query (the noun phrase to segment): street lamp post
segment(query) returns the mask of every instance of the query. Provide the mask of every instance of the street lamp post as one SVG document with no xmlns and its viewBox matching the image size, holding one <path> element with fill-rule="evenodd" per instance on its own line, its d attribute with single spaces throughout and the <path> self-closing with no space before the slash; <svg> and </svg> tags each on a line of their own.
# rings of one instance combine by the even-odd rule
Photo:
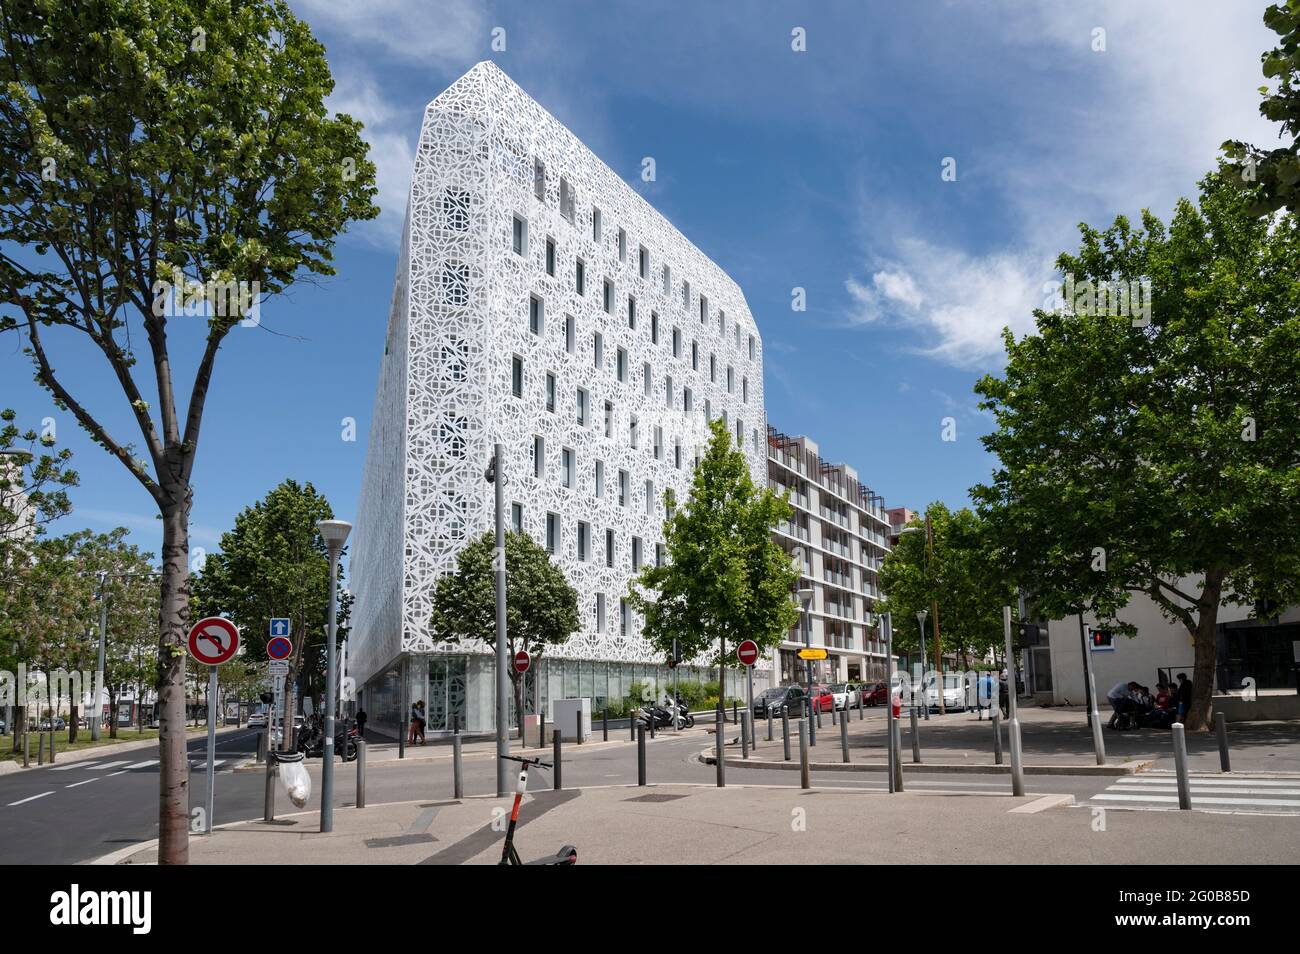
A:
<svg viewBox="0 0 1300 954">
<path fill-rule="evenodd" d="M 332 832 L 332 811 L 336 694 L 336 628 L 337 606 L 337 571 L 343 548 L 352 527 L 350 523 L 338 520 L 322 520 L 316 525 L 327 547 L 330 569 L 329 597 L 327 623 L 327 676 L 325 705 L 320 822 L 320 832 Z"/>
<path fill-rule="evenodd" d="M 497 797 L 505 797 L 510 794 L 507 760 L 509 746 L 506 722 L 508 717 L 508 687 L 509 675 L 507 654 L 506 571 L 504 527 L 504 445 L 496 442 L 492 458 L 485 473 L 485 480 L 494 484 L 495 508 L 495 546 L 494 550 L 496 631 L 495 649 L 496 665 L 496 765 Z M 520 715 L 521 737 L 523 721 L 521 711 Z"/>
<path fill-rule="evenodd" d="M 104 679 L 106 660 L 107 593 L 106 593 L 107 571 L 100 571 L 98 575 L 99 585 L 98 595 L 100 606 L 100 618 L 96 673 L 101 685 Z M 95 695 L 91 720 L 91 741 L 100 741 L 103 701 L 99 698 L 98 685 L 92 679 L 92 689 Z"/>
<path fill-rule="evenodd" d="M 917 610 L 916 616 L 918 621 L 920 637 L 921 672 L 922 704 L 924 719 L 929 720 L 928 696 L 925 679 L 926 649 L 924 625 L 928 614 L 926 609 Z"/>
</svg>

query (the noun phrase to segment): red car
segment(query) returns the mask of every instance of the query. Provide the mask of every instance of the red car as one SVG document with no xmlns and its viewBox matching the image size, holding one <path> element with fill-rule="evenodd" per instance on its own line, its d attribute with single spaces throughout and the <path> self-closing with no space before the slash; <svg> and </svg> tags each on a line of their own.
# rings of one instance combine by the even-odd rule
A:
<svg viewBox="0 0 1300 954">
<path fill-rule="evenodd" d="M 829 685 L 813 685 L 811 693 L 811 697 L 813 701 L 813 712 L 831 712 L 834 708 L 834 698 L 832 690 Z"/>
<path fill-rule="evenodd" d="M 887 697 L 887 690 L 884 682 L 878 682 L 871 685 L 863 684 L 859 685 L 859 692 L 864 706 L 875 706 L 885 704 Z"/>
</svg>

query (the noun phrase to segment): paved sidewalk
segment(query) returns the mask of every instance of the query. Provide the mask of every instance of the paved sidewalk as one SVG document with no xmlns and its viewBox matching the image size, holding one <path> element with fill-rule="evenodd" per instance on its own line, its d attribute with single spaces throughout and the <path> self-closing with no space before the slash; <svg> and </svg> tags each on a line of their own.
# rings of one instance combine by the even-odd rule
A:
<svg viewBox="0 0 1300 954">
<path fill-rule="evenodd" d="M 1061 771 L 1070 769 L 1097 770 L 1092 737 L 1084 712 L 1055 708 L 1026 707 L 1019 710 L 1023 760 L 1027 768 Z M 928 722 L 918 715 L 918 729 L 923 764 L 944 765 L 956 771 L 969 770 L 1005 771 L 994 766 L 994 742 L 990 720 L 978 720 L 973 712 L 932 713 Z M 1300 722 L 1259 722 L 1229 724 L 1228 735 L 1233 772 L 1300 772 Z M 1120 732 L 1102 729 L 1107 763 L 1118 771 L 1173 769 L 1172 736 L 1169 731 L 1139 730 Z M 850 712 L 849 733 L 851 761 L 884 763 L 886 750 L 885 710 L 868 710 L 862 721 L 855 710 Z M 1216 736 L 1212 733 L 1188 733 L 1189 766 L 1192 771 L 1219 771 L 1219 757 Z M 840 726 L 832 724 L 827 712 L 817 733 L 818 744 L 810 749 L 810 761 L 841 763 Z M 766 720 L 757 721 L 755 729 L 760 745 L 750 759 L 782 760 L 781 720 L 773 720 L 774 742 L 766 742 Z M 903 759 L 910 765 L 912 749 L 909 712 L 904 710 L 901 725 Z M 1000 722 L 1004 764 L 1009 767 L 1010 748 L 1007 722 Z M 798 760 L 797 726 L 791 721 L 792 755 Z M 729 737 L 737 730 L 729 726 Z"/>
<path fill-rule="evenodd" d="M 1158 856 L 1164 864 L 1295 862 L 1294 839 L 1280 836 L 1276 826 L 1295 822 L 1273 818 L 1181 812 L 1108 812 L 1101 832 L 1091 810 L 1064 807 L 1070 796 L 1013 796 L 954 792 L 887 795 L 830 787 L 807 790 L 762 786 L 655 785 L 599 787 L 529 796 L 523 806 L 515 843 L 525 860 L 547 855 L 572 842 L 583 864 L 938 863 L 960 865 L 999 863 L 1141 863 Z M 193 864 L 491 864 L 499 860 L 503 836 L 500 820 L 512 800 L 483 797 L 454 801 L 416 801 L 335 810 L 333 833 L 320 834 L 316 812 L 283 817 L 274 824 L 244 823 L 220 827 L 210 837 L 191 836 L 190 857 Z M 127 847 L 99 863 L 154 864 L 155 846 Z"/>
</svg>

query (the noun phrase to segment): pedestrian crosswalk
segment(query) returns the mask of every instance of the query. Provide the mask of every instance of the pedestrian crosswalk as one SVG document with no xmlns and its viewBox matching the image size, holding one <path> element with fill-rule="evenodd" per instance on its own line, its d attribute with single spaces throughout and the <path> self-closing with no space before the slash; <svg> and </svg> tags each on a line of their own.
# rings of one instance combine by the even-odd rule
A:
<svg viewBox="0 0 1300 954">
<path fill-rule="evenodd" d="M 117 775 L 121 772 L 154 768 L 160 764 L 158 758 L 134 762 L 128 759 L 109 761 L 80 761 L 54 766 L 50 771 L 65 772 L 77 770 L 95 772 L 111 772 Z M 235 765 L 226 759 L 215 759 L 213 768 L 220 772 L 232 772 Z M 207 764 L 204 758 L 191 758 L 188 762 L 191 771 L 205 772 Z"/>
<path fill-rule="evenodd" d="M 1300 777 L 1290 779 L 1259 775 L 1233 775 L 1229 776 L 1193 776 L 1189 782 L 1191 806 L 1194 810 L 1272 814 L 1300 814 Z M 1089 799 L 1089 804 L 1101 807 L 1159 810 L 1178 810 L 1177 778 L 1172 774 L 1128 776 L 1115 781 L 1104 790 Z"/>
</svg>

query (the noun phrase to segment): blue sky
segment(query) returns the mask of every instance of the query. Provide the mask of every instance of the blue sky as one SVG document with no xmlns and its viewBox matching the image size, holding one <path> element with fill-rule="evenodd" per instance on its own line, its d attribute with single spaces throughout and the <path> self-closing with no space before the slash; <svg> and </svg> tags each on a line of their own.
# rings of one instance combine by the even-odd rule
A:
<svg viewBox="0 0 1300 954">
<path fill-rule="evenodd" d="M 977 439 L 990 426 L 970 388 L 981 374 L 1000 370 L 1000 328 L 1028 332 L 1059 252 L 1073 247 L 1079 220 L 1098 225 L 1148 207 L 1163 217 L 1214 163 L 1218 144 L 1228 137 L 1272 143 L 1276 130 L 1258 118 L 1259 55 L 1272 41 L 1259 19 L 1266 2 L 886 2 L 494 3 L 465 0 L 289 0 L 325 44 L 338 86 L 330 104 L 363 120 L 380 176 L 381 219 L 355 227 L 337 246 L 338 276 L 300 287 L 262 306 L 262 328 L 236 330 L 219 358 L 196 468 L 192 544 L 212 549 L 237 512 L 286 477 L 315 483 L 345 519 L 355 510 L 413 151 L 423 106 L 475 62 L 491 58 L 737 280 L 765 339 L 767 418 L 782 431 L 813 436 L 828 459 L 848 461 L 891 507 L 939 499 L 958 507 L 993 465 Z M 149 496 L 30 381 L 30 367 L 13 335 L 0 339 L 0 401 L 33 428 L 51 416 L 83 479 L 63 528 L 128 526 L 137 542 L 156 551 L 160 533 Z M 62 341 L 58 367 L 116 434 L 130 440 L 126 403 L 98 360 Z M 177 329 L 178 381 L 190 381 L 199 341 L 196 330 Z M 791 311 L 791 289 L 807 289 L 807 311 Z M 957 441 L 941 441 L 942 419 L 956 419 Z M 641 182 L 641 162 L 653 156 L 658 180 Z M 790 49 L 795 27 L 806 30 L 806 53 Z M 357 440 L 343 441 L 344 418 L 355 418 Z M 956 181 L 940 177 L 946 157 L 956 160 Z M 490 49 L 497 27 L 505 29 L 506 51 Z"/>
</svg>

